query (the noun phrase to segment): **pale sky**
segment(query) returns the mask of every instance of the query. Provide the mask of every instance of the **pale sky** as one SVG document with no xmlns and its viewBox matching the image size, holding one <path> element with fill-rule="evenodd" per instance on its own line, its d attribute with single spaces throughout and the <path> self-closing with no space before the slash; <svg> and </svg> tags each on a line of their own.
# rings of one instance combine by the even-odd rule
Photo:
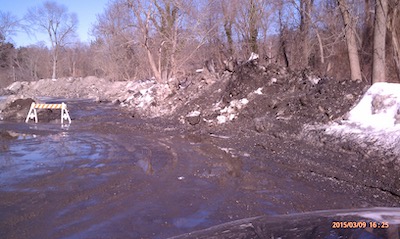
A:
<svg viewBox="0 0 400 239">
<path fill-rule="evenodd" d="M 93 38 L 89 35 L 92 24 L 96 21 L 96 15 L 103 13 L 104 10 L 110 0 L 52 0 L 58 3 L 67 6 L 68 12 L 72 13 L 73 12 L 77 14 L 79 23 L 77 32 L 81 42 L 90 42 Z M 46 0 L 0 0 L 0 11 L 5 12 L 10 12 L 14 15 L 19 18 L 23 18 L 29 8 L 40 5 Z M 11 37 L 16 47 L 31 45 L 36 43 L 42 41 L 48 42 L 48 36 L 43 34 L 37 34 L 37 36 L 29 36 L 24 32 L 20 32 L 16 35 Z"/>
</svg>

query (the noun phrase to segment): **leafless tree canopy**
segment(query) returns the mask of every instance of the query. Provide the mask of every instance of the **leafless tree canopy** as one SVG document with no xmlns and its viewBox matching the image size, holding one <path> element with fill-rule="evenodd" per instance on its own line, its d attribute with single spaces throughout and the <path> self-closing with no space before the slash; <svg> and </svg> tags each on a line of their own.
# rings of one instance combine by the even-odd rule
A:
<svg viewBox="0 0 400 239">
<path fill-rule="evenodd" d="M 46 1 L 40 6 L 29 9 L 27 14 L 25 18 L 29 25 L 33 27 L 33 29 L 47 33 L 51 44 L 52 52 L 52 59 L 53 63 L 52 78 L 55 79 L 57 71 L 57 63 L 60 50 L 74 35 L 77 27 L 78 21 L 76 14 L 72 13 L 68 13 L 68 9 L 64 5 L 60 5 L 55 2 L 50 1 Z"/>
<path fill-rule="evenodd" d="M 13 15 L 9 12 L 1 12 L 0 10 L 0 44 L 2 44 L 6 41 L 10 41 L 12 36 L 13 36 L 20 25 L 19 20 Z"/>
<path fill-rule="evenodd" d="M 94 39 L 90 44 L 77 43 L 74 35 L 77 25 L 76 15 L 68 12 L 67 8 L 54 2 L 47 2 L 28 11 L 26 21 L 32 29 L 40 29 L 49 35 L 50 50 L 44 44 L 14 49 L 11 38 L 18 25 L 16 18 L 7 13 L 0 13 L 0 35 L 3 78 L 14 80 L 34 80 L 40 78 L 70 76 L 74 77 L 92 75 L 110 78 L 114 80 L 129 80 L 153 78 L 160 82 L 166 82 L 204 67 L 206 63 L 213 72 L 225 69 L 227 63 L 233 60 L 242 61 L 247 59 L 252 51 L 257 53 L 265 64 L 277 64 L 293 70 L 311 70 L 322 76 L 371 81 L 400 81 L 400 47 L 398 26 L 400 22 L 399 9 L 399 0 L 328 0 L 324 1 L 308 0 L 250 0 L 246 1 L 234 0 L 114 0 L 109 2 L 92 27 L 91 32 Z"/>
</svg>

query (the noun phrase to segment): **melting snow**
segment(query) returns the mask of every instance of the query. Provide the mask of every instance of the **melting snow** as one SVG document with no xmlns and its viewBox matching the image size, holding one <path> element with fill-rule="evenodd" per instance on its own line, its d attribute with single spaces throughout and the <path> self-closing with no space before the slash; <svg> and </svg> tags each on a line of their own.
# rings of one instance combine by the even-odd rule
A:
<svg viewBox="0 0 400 239">
<path fill-rule="evenodd" d="M 249 103 L 249 100 L 245 98 L 238 100 L 232 100 L 229 105 L 219 111 L 221 115 L 217 116 L 217 120 L 218 124 L 223 124 L 227 122 L 228 120 L 231 121 L 236 118 L 237 115 L 242 108 Z"/>
<path fill-rule="evenodd" d="M 371 127 L 375 129 L 390 129 L 397 125 L 397 118 L 399 118 L 400 100 L 400 84 L 388 83 L 376 83 L 372 86 L 371 86 L 357 106 L 351 111 L 349 115 L 348 120 L 354 122 L 358 122 L 362 126 Z"/>
<path fill-rule="evenodd" d="M 197 111 L 193 111 L 189 112 L 186 116 L 187 117 L 195 117 L 200 116 L 201 112 Z"/>
<path fill-rule="evenodd" d="M 263 88 L 261 87 L 259 88 L 255 91 L 254 92 L 255 94 L 262 95 L 263 93 L 262 92 Z"/>
<path fill-rule="evenodd" d="M 396 146 L 400 143 L 400 84 L 390 83 L 376 83 L 371 86 L 357 105 L 348 113 L 348 117 L 340 122 L 331 124 L 326 130 L 326 133 L 345 137 L 349 137 L 353 139 L 374 142 L 378 146 L 392 150 L 396 153 L 400 153 L 400 148 Z"/>
</svg>

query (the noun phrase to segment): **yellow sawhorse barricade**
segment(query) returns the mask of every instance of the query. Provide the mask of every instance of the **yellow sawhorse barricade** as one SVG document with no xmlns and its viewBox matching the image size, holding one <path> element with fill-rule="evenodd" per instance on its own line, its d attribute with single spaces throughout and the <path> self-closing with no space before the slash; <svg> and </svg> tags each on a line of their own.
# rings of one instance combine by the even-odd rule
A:
<svg viewBox="0 0 400 239">
<path fill-rule="evenodd" d="M 31 105 L 31 106 L 26 119 L 26 124 L 30 119 L 34 119 L 36 123 L 38 123 L 37 110 L 35 109 L 61 109 L 61 124 L 65 123 L 64 122 L 64 120 L 68 120 L 69 124 L 71 123 L 71 119 L 68 112 L 67 107 L 68 106 L 64 103 L 58 104 L 38 104 L 33 102 Z"/>
</svg>

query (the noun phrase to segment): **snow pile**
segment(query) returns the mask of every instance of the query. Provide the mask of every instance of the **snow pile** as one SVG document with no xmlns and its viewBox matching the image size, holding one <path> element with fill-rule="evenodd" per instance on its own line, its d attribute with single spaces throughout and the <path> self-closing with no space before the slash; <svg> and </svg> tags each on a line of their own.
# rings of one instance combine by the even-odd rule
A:
<svg viewBox="0 0 400 239">
<path fill-rule="evenodd" d="M 149 117 L 155 117 L 169 115 L 173 113 L 177 106 L 166 99 L 173 93 L 167 84 L 158 83 L 153 79 L 130 81 L 112 81 L 105 79 L 90 76 L 83 78 L 64 78 L 55 80 L 49 79 L 42 79 L 37 81 L 27 82 L 15 82 L 9 86 L 5 90 L 15 96 L 11 99 L 20 98 L 31 98 L 35 99 L 40 96 L 64 98 L 79 98 L 94 99 L 100 102 L 107 102 L 109 101 L 120 104 L 123 106 L 133 108 L 137 114 Z"/>
<path fill-rule="evenodd" d="M 150 117 L 157 117 L 171 114 L 175 110 L 176 106 L 168 103 L 170 102 L 165 99 L 173 93 L 168 85 L 169 84 L 160 84 L 151 80 L 149 81 L 136 83 L 132 83 L 129 92 L 131 92 L 129 97 L 125 100 L 122 101 L 122 105 L 132 107 L 143 115 Z"/>
<path fill-rule="evenodd" d="M 243 107 L 249 103 L 249 100 L 245 98 L 238 100 L 232 100 L 229 105 L 224 108 L 220 110 L 220 114 L 221 115 L 217 116 L 217 120 L 218 124 L 223 124 L 227 122 L 227 121 L 231 121 L 236 118 L 238 114 Z"/>
<path fill-rule="evenodd" d="M 348 120 L 354 122 L 359 122 L 362 126 L 375 128 L 376 129 L 389 129 L 395 127 L 399 123 L 400 105 L 400 84 L 386 83 L 376 83 L 369 89 L 360 102 L 349 114 Z"/>
<path fill-rule="evenodd" d="M 384 150 L 392 150 L 395 154 L 400 154 L 400 147 L 398 146 L 400 142 L 400 84 L 390 83 L 376 83 L 371 86 L 357 105 L 348 113 L 347 118 L 339 122 L 331 124 L 325 131 L 328 134 L 334 135 L 358 141 L 365 141 L 374 143 L 377 146 Z"/>
</svg>

